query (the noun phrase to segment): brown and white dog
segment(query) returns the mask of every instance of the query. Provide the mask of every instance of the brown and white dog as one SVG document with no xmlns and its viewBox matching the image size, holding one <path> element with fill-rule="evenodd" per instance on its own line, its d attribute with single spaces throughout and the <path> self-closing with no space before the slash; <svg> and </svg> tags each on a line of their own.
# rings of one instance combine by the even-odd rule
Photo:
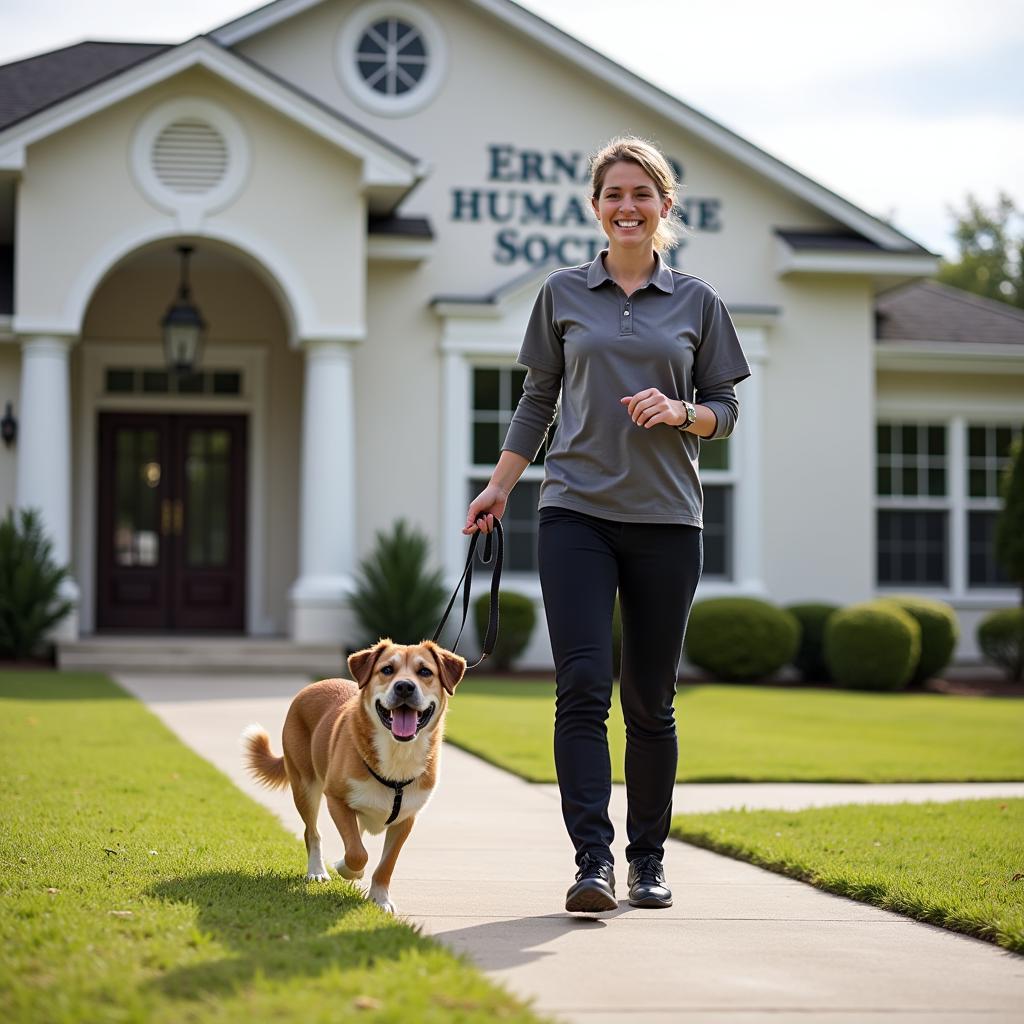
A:
<svg viewBox="0 0 1024 1024">
<path fill-rule="evenodd" d="M 384 637 L 375 645 L 350 655 L 347 663 L 354 680 L 327 679 L 307 685 L 292 701 L 283 728 L 283 757 L 274 757 L 266 730 L 255 724 L 242 733 L 247 765 L 258 781 L 273 789 L 290 785 L 294 801 L 305 826 L 305 842 L 308 854 L 307 880 L 328 881 L 317 822 L 321 799 L 326 794 L 328 809 L 344 843 L 344 859 L 334 865 L 339 874 L 348 879 L 362 878 L 368 855 L 361 838 L 364 831 L 375 835 L 387 829 L 381 859 L 373 874 L 368 896 L 385 910 L 395 912 L 388 892 L 396 860 L 418 813 L 428 801 L 437 782 L 444 716 L 448 699 L 465 672 L 466 660 L 430 641 L 415 645 L 399 645 Z M 403 784 L 399 790 L 387 783 Z"/>
</svg>

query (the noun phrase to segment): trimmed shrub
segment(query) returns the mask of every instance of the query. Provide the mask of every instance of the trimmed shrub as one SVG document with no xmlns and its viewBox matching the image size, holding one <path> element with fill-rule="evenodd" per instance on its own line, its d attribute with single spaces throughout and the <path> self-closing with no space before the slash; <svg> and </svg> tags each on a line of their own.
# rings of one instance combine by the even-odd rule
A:
<svg viewBox="0 0 1024 1024">
<path fill-rule="evenodd" d="M 26 658 L 40 652 L 50 631 L 71 609 L 71 603 L 59 597 L 59 587 L 69 573 L 68 567 L 58 567 L 52 559 L 52 543 L 44 534 L 40 513 L 34 509 L 22 509 L 17 520 L 11 509 L 0 525 L 0 658 Z"/>
<path fill-rule="evenodd" d="M 949 664 L 959 636 L 959 623 L 954 610 L 947 604 L 941 601 L 910 595 L 895 595 L 879 599 L 896 605 L 917 621 L 921 634 L 921 650 L 918 664 L 910 681 L 911 685 L 920 685 L 940 672 Z"/>
<path fill-rule="evenodd" d="M 748 681 L 767 677 L 792 660 L 798 649 L 800 640 L 800 623 L 793 615 L 766 601 L 754 598 L 730 598 L 707 599 L 694 605 L 691 610 L 684 647 L 688 660 L 717 678 L 728 681 Z"/>
<path fill-rule="evenodd" d="M 414 644 L 432 636 L 439 622 L 447 597 L 441 571 L 430 572 L 427 568 L 429 544 L 425 535 L 399 519 L 388 533 L 377 531 L 375 548 L 360 564 L 352 605 L 363 634 L 359 644 L 366 647 L 385 635 L 400 644 Z"/>
<path fill-rule="evenodd" d="M 822 602 L 806 602 L 786 606 L 784 610 L 795 616 L 801 627 L 801 635 L 800 644 L 792 663 L 799 672 L 803 680 L 809 682 L 826 682 L 831 680 L 831 675 L 824 658 L 823 643 L 825 624 L 833 612 L 837 611 L 839 606 Z"/>
<path fill-rule="evenodd" d="M 533 600 L 526 596 L 513 592 L 499 591 L 498 605 L 499 625 L 494 651 L 490 657 L 494 668 L 503 671 L 510 669 L 513 661 L 521 655 L 528 645 L 536 622 L 536 612 Z M 478 640 L 482 647 L 485 638 L 490 606 L 490 592 L 479 596 L 474 603 L 474 609 Z"/>
<path fill-rule="evenodd" d="M 836 682 L 850 688 L 896 691 L 903 688 L 914 674 L 920 654 L 921 632 L 916 620 L 891 601 L 868 601 L 841 609 L 832 615 L 825 626 L 824 650 L 826 662 Z"/>
<path fill-rule="evenodd" d="M 977 628 L 977 638 L 979 647 L 986 658 L 1003 668 L 1012 681 L 1024 681 L 1024 608 L 1016 607 L 995 611 L 982 618 Z"/>
</svg>

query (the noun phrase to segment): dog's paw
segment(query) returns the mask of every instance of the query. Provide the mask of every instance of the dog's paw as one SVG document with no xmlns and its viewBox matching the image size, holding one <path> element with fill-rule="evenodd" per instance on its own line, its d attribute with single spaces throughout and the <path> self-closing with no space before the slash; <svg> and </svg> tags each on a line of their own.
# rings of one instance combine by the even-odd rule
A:
<svg viewBox="0 0 1024 1024">
<path fill-rule="evenodd" d="M 335 870 L 344 878 L 350 880 L 357 880 L 363 877 L 365 868 L 355 871 L 347 867 L 343 859 L 335 863 Z"/>
<path fill-rule="evenodd" d="M 330 877 L 325 868 L 321 871 L 311 871 L 306 874 L 306 881 L 325 882 L 330 882 Z"/>
<path fill-rule="evenodd" d="M 390 899 L 388 889 L 375 885 L 371 885 L 369 892 L 369 898 L 380 907 L 384 911 L 393 915 L 397 913 L 395 905 Z"/>
</svg>

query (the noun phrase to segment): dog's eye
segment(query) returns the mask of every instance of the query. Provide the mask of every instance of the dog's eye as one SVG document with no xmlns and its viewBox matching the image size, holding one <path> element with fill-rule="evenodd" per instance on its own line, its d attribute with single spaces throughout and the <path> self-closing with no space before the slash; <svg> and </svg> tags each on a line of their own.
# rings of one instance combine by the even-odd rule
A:
<svg viewBox="0 0 1024 1024">
<path fill-rule="evenodd" d="M 382 675 L 389 676 L 393 674 L 395 670 L 393 666 L 389 665 L 383 665 L 380 671 Z"/>
<path fill-rule="evenodd" d="M 418 675 L 425 678 L 433 676 L 433 672 L 428 668 L 424 666 L 418 670 Z"/>
</svg>

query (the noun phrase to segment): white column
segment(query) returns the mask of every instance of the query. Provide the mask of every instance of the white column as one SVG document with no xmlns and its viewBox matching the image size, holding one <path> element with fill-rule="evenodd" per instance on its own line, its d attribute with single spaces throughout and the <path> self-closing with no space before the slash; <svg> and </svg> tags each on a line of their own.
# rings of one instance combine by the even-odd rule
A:
<svg viewBox="0 0 1024 1024">
<path fill-rule="evenodd" d="M 742 440 L 738 454 L 739 476 L 736 487 L 734 539 L 735 564 L 734 577 L 738 589 L 744 593 L 764 596 L 766 592 L 763 553 L 766 539 L 763 535 L 763 453 L 764 413 L 762 379 L 767 357 L 765 330 L 749 328 L 741 331 L 744 351 L 752 372 L 751 377 L 741 384 L 739 394 L 741 405 L 736 433 Z"/>
<path fill-rule="evenodd" d="M 306 358 L 301 447 L 299 576 L 290 592 L 293 639 L 299 642 L 337 644 L 356 641 L 347 607 L 353 584 L 356 546 L 355 511 L 355 403 L 351 345 L 338 341 L 302 343 Z"/>
<path fill-rule="evenodd" d="M 65 565 L 71 562 L 71 452 L 69 363 L 71 346 L 76 339 L 52 336 L 35 336 L 23 339 L 17 462 L 17 508 L 38 508 L 46 533 L 53 543 L 52 554 L 56 564 Z M 57 626 L 53 639 L 76 639 L 78 635 L 77 608 L 79 593 L 74 579 L 67 579 L 61 589 L 62 596 L 74 603 L 74 610 Z"/>
</svg>

